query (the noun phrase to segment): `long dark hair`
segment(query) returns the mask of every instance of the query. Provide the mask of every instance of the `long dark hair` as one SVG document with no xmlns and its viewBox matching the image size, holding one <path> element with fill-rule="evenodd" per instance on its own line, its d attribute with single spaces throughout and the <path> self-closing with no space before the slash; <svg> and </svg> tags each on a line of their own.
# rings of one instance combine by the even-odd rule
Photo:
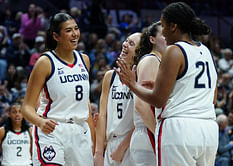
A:
<svg viewBox="0 0 233 166">
<path fill-rule="evenodd" d="M 166 23 L 173 23 L 177 24 L 178 27 L 182 33 L 189 33 L 193 36 L 198 35 L 204 35 L 209 34 L 210 30 L 210 28 L 204 21 L 197 17 L 194 11 L 190 6 L 183 2 L 176 2 L 170 4 L 162 10 L 162 16 Z"/>
<path fill-rule="evenodd" d="M 45 45 L 47 50 L 54 50 L 56 48 L 57 44 L 58 43 L 54 40 L 53 36 L 53 32 L 57 32 L 55 33 L 60 34 L 61 26 L 62 23 L 68 20 L 74 19 L 68 14 L 64 13 L 58 13 L 54 15 L 50 20 L 50 26 L 48 30 L 47 31 L 46 36 L 46 40 Z"/>
<path fill-rule="evenodd" d="M 14 132 L 12 124 L 12 121 L 10 117 L 8 117 L 5 122 L 4 125 L 6 131 L 10 131 Z M 27 121 L 23 118 L 21 124 L 21 132 L 23 132 L 29 129 L 30 127 L 30 126 Z M 12 104 L 11 105 L 9 109 L 10 112 L 12 108 L 17 105 L 21 105 L 21 103 L 16 102 Z"/>
<path fill-rule="evenodd" d="M 159 25 L 160 27 L 161 23 L 159 20 L 158 22 L 156 22 L 152 24 L 145 29 L 144 30 L 141 36 L 139 45 L 137 47 L 135 51 L 136 55 L 134 57 L 134 64 L 138 64 L 139 61 L 141 57 L 145 55 L 145 54 L 149 54 L 152 50 L 153 49 L 153 45 L 150 41 L 150 36 L 152 36 L 156 37 L 158 31 L 158 27 Z"/>
</svg>

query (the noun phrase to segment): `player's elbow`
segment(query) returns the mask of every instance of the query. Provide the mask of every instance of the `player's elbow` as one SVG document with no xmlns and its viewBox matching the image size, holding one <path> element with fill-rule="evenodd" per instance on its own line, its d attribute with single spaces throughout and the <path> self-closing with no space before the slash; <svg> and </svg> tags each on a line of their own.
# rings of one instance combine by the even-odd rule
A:
<svg viewBox="0 0 233 166">
<path fill-rule="evenodd" d="M 153 103 L 155 104 L 151 104 L 157 108 L 160 108 L 164 107 L 165 103 L 166 105 L 166 101 L 160 100 L 155 100 L 157 101 Z"/>
</svg>

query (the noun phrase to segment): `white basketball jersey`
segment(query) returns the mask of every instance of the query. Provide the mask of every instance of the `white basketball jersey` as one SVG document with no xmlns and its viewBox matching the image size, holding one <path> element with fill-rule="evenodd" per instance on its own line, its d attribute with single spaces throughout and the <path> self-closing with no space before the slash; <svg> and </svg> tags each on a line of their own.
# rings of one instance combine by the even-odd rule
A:
<svg viewBox="0 0 233 166">
<path fill-rule="evenodd" d="M 47 79 L 43 89 L 42 89 L 41 93 L 40 106 L 37 111 L 39 115 L 45 117 L 57 120 L 58 121 L 77 121 L 84 120 L 88 119 L 89 113 L 88 105 L 89 95 L 89 74 L 83 59 L 81 55 L 76 51 L 74 51 L 74 56 L 75 60 L 74 64 L 70 65 L 63 61 L 58 57 L 56 56 L 54 51 L 46 52 L 45 55 L 50 59 L 52 67 L 52 71 L 50 75 Z"/>
<path fill-rule="evenodd" d="M 215 114 L 213 101 L 214 99 L 214 93 L 216 85 L 217 77 L 217 73 L 213 59 L 211 54 L 207 47 L 200 43 L 197 47 L 186 42 L 178 42 L 174 44 L 182 50 L 185 58 L 185 69 L 182 75 L 177 79 L 173 90 L 168 99 L 167 103 L 160 112 L 158 118 L 179 117 L 186 117 L 206 119 L 215 119 Z"/>
<path fill-rule="evenodd" d="M 8 131 L 2 143 L 2 165 L 5 166 L 28 166 L 32 163 L 31 159 L 30 148 L 31 141 L 29 133 L 29 131 L 25 131 L 20 133 L 15 133 L 11 131 Z"/>
<path fill-rule="evenodd" d="M 136 109 L 136 107 L 133 115 L 134 123 L 134 125 L 135 127 L 140 126 L 145 126 L 144 122 Z M 153 54 L 147 54 L 143 56 L 142 56 L 139 61 L 139 64 L 141 60 L 144 60 L 142 59 L 148 56 L 155 56 L 160 63 L 161 61 L 161 59 L 157 56 Z M 151 107 L 151 111 L 152 111 L 154 115 L 155 113 L 154 107 Z M 133 96 L 136 97 L 136 96 L 137 95 Z"/>
<path fill-rule="evenodd" d="M 127 86 L 121 82 L 119 77 L 114 70 L 109 91 L 108 101 L 107 110 L 107 127 L 106 134 L 107 138 L 108 138 L 113 135 L 123 135 L 130 131 L 133 127 L 133 110 L 134 106 L 133 99 L 133 94 Z"/>
</svg>

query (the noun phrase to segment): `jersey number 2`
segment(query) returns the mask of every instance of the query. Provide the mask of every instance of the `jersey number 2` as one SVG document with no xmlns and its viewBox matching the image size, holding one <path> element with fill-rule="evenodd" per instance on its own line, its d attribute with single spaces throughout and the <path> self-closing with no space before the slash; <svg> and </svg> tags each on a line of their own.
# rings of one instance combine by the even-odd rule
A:
<svg viewBox="0 0 233 166">
<path fill-rule="evenodd" d="M 200 80 L 199 80 L 203 75 L 205 72 L 206 72 L 208 80 L 208 88 L 211 88 L 211 79 L 210 75 L 209 66 L 208 62 L 205 62 L 205 63 L 201 61 L 198 61 L 196 64 L 196 68 L 201 68 L 201 70 L 198 74 L 195 79 L 195 83 L 194 88 L 206 88 L 206 83 L 200 83 Z"/>
<path fill-rule="evenodd" d="M 15 154 L 19 157 L 23 156 L 19 153 L 22 151 L 22 147 L 18 146 L 17 149 L 17 153 Z"/>
</svg>

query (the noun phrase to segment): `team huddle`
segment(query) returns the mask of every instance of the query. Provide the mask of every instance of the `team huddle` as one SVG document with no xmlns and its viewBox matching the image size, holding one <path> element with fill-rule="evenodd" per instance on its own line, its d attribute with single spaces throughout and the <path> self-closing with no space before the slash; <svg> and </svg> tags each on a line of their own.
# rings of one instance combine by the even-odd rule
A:
<svg viewBox="0 0 233 166">
<path fill-rule="evenodd" d="M 8 122 L 4 127 L 0 128 L 0 138 L 3 152 L 2 165 L 22 165 L 26 166 L 55 165 L 78 166 L 185 166 L 214 166 L 218 145 L 218 127 L 214 107 L 216 96 L 217 73 L 213 59 L 209 49 L 200 42 L 193 40 L 194 36 L 204 35 L 210 32 L 209 27 L 195 15 L 194 11 L 186 4 L 182 2 L 168 4 L 162 11 L 160 21 L 153 23 L 141 32 L 134 33 L 128 36 L 122 44 L 122 50 L 116 62 L 118 67 L 106 72 L 103 79 L 100 99 L 98 120 L 95 128 L 93 123 L 89 98 L 89 78 L 90 62 L 88 56 L 76 50 L 80 34 L 79 26 L 69 14 L 59 13 L 52 17 L 46 38 L 46 45 L 47 51 L 39 58 L 30 75 L 26 93 L 22 106 L 17 103 L 13 105 L 10 110 Z M 31 127 L 27 124 L 24 118 L 34 126 Z"/>
</svg>

